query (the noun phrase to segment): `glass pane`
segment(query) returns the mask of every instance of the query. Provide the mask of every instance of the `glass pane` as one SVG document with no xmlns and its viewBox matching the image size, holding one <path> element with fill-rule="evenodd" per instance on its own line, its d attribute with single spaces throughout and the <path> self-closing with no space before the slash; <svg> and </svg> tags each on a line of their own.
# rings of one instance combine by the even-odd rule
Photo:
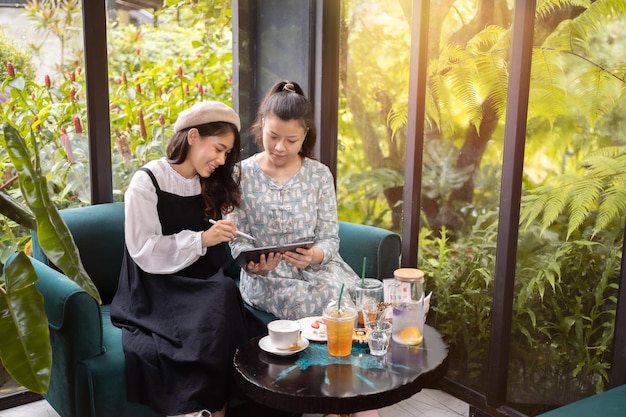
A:
<svg viewBox="0 0 626 417">
<path fill-rule="evenodd" d="M 404 150 L 406 135 L 404 127 L 395 132 L 391 129 L 402 122 L 397 119 L 390 127 L 388 119 L 406 107 L 408 90 L 408 72 L 410 44 L 410 25 L 407 19 L 411 12 L 401 9 L 401 2 L 392 1 L 366 0 L 366 1 L 344 1 L 340 42 L 340 87 L 337 186 L 339 207 L 338 212 L 341 220 L 373 225 L 397 231 L 401 228 L 402 208 L 401 204 L 404 166 Z"/>
<path fill-rule="evenodd" d="M 71 1 L 46 1 L 29 3 L 17 0 L 0 4 L 0 83 L 5 88 L 0 93 L 0 123 L 6 121 L 13 125 L 24 139 L 29 151 L 33 154 L 37 145 L 39 167 L 47 180 L 53 202 L 59 208 L 89 203 L 90 192 L 87 147 L 87 137 L 81 130 L 85 123 L 84 94 L 84 79 L 82 53 L 82 28 L 79 5 Z M 9 256 L 20 250 L 29 253 L 30 229 L 7 219 L 4 205 L 0 216 L 0 262 L 4 263 Z M 5 195 L 11 195 L 19 204 L 25 205 L 17 180 L 17 172 L 3 145 L 0 149 L 0 191 Z M 26 390 L 11 378 L 0 362 L 0 406 L 13 403 L 14 394 L 22 393 Z M 4 287 L 3 277 L 0 273 L 0 286 Z"/>
<path fill-rule="evenodd" d="M 506 102 L 507 29 L 510 23 L 511 11 L 505 7 L 500 13 L 478 13 L 478 1 L 457 1 L 447 6 L 431 4 L 425 132 L 422 173 L 421 218 L 418 267 L 426 272 L 426 291 L 434 293 L 427 321 L 443 334 L 451 345 L 450 378 L 478 392 L 484 392 L 487 368 L 497 226 L 503 138 L 503 113 Z M 346 2 L 342 39 L 342 98 L 340 112 L 340 137 L 338 186 L 340 215 L 343 219 L 381 226 L 399 232 L 401 226 L 406 144 L 407 138 L 409 67 L 410 60 L 411 2 L 370 1 Z"/>
<path fill-rule="evenodd" d="M 517 256 L 516 292 L 514 301 L 511 355 L 509 367 L 508 400 L 514 407 L 532 415 L 605 390 L 611 363 L 616 304 L 624 230 L 626 161 L 623 138 L 626 132 L 623 49 L 626 32 L 626 15 L 605 13 L 601 6 L 593 4 L 589 9 L 578 9 L 573 15 L 567 10 L 552 12 L 549 27 L 544 19 L 538 19 L 532 66 L 524 171 L 523 197 Z"/>
<path fill-rule="evenodd" d="M 6 120 L 16 127 L 31 152 L 37 145 L 40 167 L 52 190 L 52 199 L 58 207 L 66 207 L 89 203 L 90 198 L 87 137 L 84 131 L 85 123 L 83 44 L 80 6 L 75 0 L 62 1 L 17 2 L 15 7 L 0 7 L 0 16 L 3 32 L 0 36 L 3 52 L 3 78 L 9 72 L 6 66 L 9 61 L 12 65 L 14 75 L 9 77 L 2 95 L 2 121 Z M 11 182 L 16 173 L 3 148 L 0 152 L 0 175 L 3 179 L 2 189 L 23 202 L 16 182 Z"/>
<path fill-rule="evenodd" d="M 433 293 L 428 321 L 445 335 L 451 346 L 449 378 L 479 393 L 486 393 L 496 247 L 504 133 L 504 112 L 506 104 L 506 66 L 511 38 L 507 36 L 512 14 L 505 2 L 496 2 L 498 9 L 488 10 L 477 1 L 455 1 L 444 7 L 431 3 L 426 100 L 426 113 L 423 155 L 421 208 L 422 216 L 419 244 L 419 266 L 426 271 Z"/>
<path fill-rule="evenodd" d="M 262 45 L 258 58 L 257 75 L 259 79 L 257 95 L 261 98 L 266 94 L 268 88 L 276 82 L 285 79 L 298 82 L 305 90 L 309 79 L 310 57 L 310 49 L 306 46 L 310 45 L 309 13 L 308 6 L 299 0 L 264 0 L 260 9 L 258 24 L 258 32 L 256 41 L 258 45 Z"/>
<path fill-rule="evenodd" d="M 195 2 L 191 5 L 187 2 L 168 2 L 171 6 L 159 10 L 132 8 L 111 10 L 107 33 L 110 86 L 112 161 L 114 199 L 120 202 L 123 198 L 123 193 L 136 170 L 147 162 L 165 155 L 167 145 L 178 113 L 197 101 L 216 100 L 232 105 L 232 13 L 230 0 L 221 0 L 208 2 Z"/>
</svg>

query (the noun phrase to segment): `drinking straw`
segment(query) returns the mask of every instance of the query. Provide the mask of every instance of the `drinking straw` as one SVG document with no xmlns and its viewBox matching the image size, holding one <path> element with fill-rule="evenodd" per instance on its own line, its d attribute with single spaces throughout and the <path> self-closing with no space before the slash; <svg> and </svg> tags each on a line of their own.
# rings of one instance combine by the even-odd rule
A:
<svg viewBox="0 0 626 417">
<path fill-rule="evenodd" d="M 346 284 L 342 284 L 339 295 L 338 300 L 338 314 L 340 314 L 340 308 L 342 296 L 344 289 L 344 285 Z"/>
<path fill-rule="evenodd" d="M 367 258 L 365 257 L 363 257 L 363 261 L 361 279 L 361 288 L 364 288 L 365 285 L 364 284 L 365 275 Z"/>
</svg>

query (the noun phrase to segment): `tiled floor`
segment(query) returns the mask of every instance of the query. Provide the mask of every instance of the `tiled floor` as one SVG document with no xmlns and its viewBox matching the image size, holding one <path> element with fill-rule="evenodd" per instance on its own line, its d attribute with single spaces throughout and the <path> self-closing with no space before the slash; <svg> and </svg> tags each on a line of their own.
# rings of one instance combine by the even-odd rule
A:
<svg viewBox="0 0 626 417">
<path fill-rule="evenodd" d="M 392 406 L 386 407 L 378 410 L 380 417 L 469 417 L 469 405 L 439 390 L 426 389 L 408 399 Z M 6 410 L 0 410 L 0 417 L 60 417 L 44 400 L 33 403 Z M 306 414 L 302 417 L 319 417 L 322 415 L 316 414 Z"/>
</svg>

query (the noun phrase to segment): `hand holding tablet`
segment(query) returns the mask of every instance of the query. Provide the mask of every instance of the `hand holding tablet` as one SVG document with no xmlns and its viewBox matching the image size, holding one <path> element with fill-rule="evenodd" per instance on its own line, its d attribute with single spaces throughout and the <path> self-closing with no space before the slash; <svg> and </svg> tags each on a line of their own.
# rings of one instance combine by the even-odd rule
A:
<svg viewBox="0 0 626 417">
<path fill-rule="evenodd" d="M 235 260 L 236 264 L 244 268 L 251 260 L 256 263 L 260 262 L 260 258 L 261 254 L 278 253 L 283 253 L 289 251 L 294 251 L 298 248 L 309 248 L 313 246 L 314 241 L 305 241 L 282 245 L 260 247 L 242 251 Z"/>
</svg>

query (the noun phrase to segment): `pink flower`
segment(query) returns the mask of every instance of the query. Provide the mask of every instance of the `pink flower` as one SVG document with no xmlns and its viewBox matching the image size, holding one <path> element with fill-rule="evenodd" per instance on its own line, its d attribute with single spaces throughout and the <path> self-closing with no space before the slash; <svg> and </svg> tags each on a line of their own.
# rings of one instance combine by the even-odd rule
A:
<svg viewBox="0 0 626 417">
<path fill-rule="evenodd" d="M 144 139 L 147 138 L 147 133 L 144 118 L 143 109 L 140 108 L 139 111 L 139 115 L 140 133 L 141 135 Z"/>
<path fill-rule="evenodd" d="M 66 127 L 61 127 L 60 134 L 60 141 L 62 145 L 65 150 L 68 160 L 70 163 L 74 163 L 75 159 L 72 150 L 71 144 L 65 128 Z"/>
<path fill-rule="evenodd" d="M 82 132 L 82 127 L 80 118 L 77 116 L 73 116 L 73 121 L 75 129 L 75 131 L 77 134 L 81 134 Z"/>
<path fill-rule="evenodd" d="M 46 88 L 50 88 L 51 84 L 51 81 L 49 75 L 46 74 L 44 78 L 44 80 Z"/>
<path fill-rule="evenodd" d="M 115 132 L 117 138 L 115 142 L 115 147 L 122 157 L 125 164 L 130 164 L 132 155 L 131 152 L 130 147 L 127 140 L 126 134 L 121 132 L 116 129 Z"/>
<path fill-rule="evenodd" d="M 7 70 L 8 74 L 11 78 L 14 78 L 15 76 L 15 72 L 14 65 L 10 62 L 9 61 L 6 65 Z"/>
</svg>

